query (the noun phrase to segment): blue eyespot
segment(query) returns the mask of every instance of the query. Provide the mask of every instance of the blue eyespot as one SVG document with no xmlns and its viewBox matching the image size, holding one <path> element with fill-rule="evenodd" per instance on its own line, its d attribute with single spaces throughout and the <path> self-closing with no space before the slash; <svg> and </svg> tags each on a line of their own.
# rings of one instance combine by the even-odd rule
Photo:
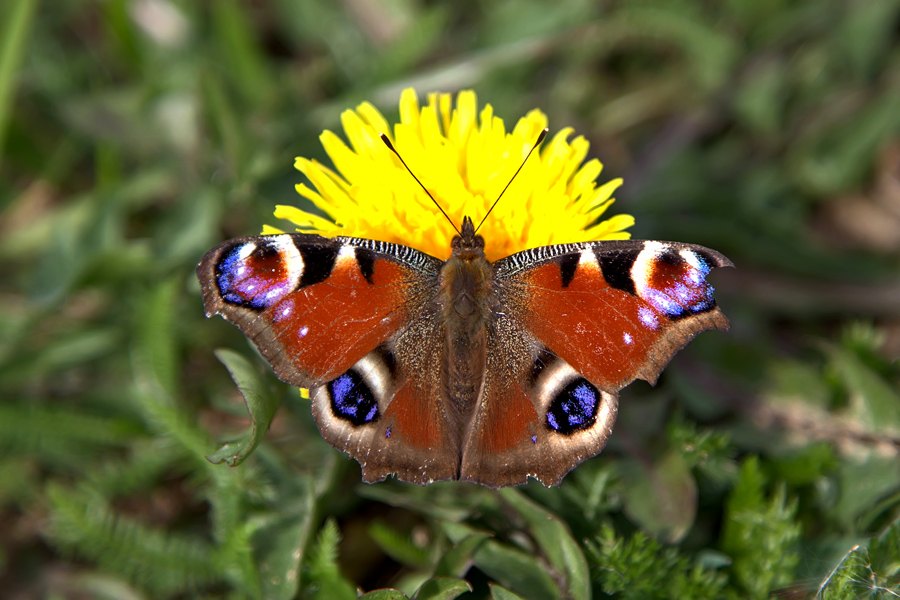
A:
<svg viewBox="0 0 900 600">
<path fill-rule="evenodd" d="M 594 425 L 601 401 L 601 393 L 584 378 L 579 378 L 568 384 L 551 402 L 546 415 L 546 421 L 549 428 L 559 433 L 566 435 L 587 429 Z"/>
<path fill-rule="evenodd" d="M 373 422 L 380 416 L 377 400 L 369 387 L 360 375 L 351 370 L 326 384 L 330 393 L 332 411 L 335 416 L 358 426 Z M 389 430 L 387 436 L 391 436 Z"/>
</svg>

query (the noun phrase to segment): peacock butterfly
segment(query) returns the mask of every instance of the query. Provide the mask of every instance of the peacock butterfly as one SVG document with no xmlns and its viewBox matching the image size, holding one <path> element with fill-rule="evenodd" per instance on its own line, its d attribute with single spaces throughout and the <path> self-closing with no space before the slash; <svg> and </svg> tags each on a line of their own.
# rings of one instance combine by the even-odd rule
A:
<svg viewBox="0 0 900 600">
<path fill-rule="evenodd" d="M 713 268 L 733 265 L 717 251 L 685 243 L 635 240 L 574 243 L 532 248 L 489 263 L 484 254 L 484 241 L 469 217 L 464 218 L 446 262 L 406 246 L 368 239 L 295 234 L 249 236 L 225 241 L 206 253 L 197 267 L 207 317 L 217 313 L 235 324 L 254 343 L 282 381 L 310 390 L 313 416 L 324 439 L 361 463 L 364 482 L 377 482 L 394 473 L 398 479 L 420 484 L 460 479 L 495 488 L 523 484 L 531 476 L 548 486 L 557 485 L 572 468 L 603 450 L 617 417 L 618 391 L 638 377 L 653 383 L 673 355 L 701 331 L 728 328 L 728 320 L 717 306 L 706 277 Z"/>
</svg>

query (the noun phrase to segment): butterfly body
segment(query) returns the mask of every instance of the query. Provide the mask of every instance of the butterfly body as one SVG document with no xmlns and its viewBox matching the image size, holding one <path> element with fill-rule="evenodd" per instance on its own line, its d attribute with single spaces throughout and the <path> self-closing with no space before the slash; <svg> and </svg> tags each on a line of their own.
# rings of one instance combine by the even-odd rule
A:
<svg viewBox="0 0 900 600">
<path fill-rule="evenodd" d="M 618 391 L 637 377 L 653 382 L 673 355 L 700 331 L 729 326 L 704 278 L 712 268 L 732 265 L 722 254 L 699 246 L 666 242 L 618 241 L 557 245 L 527 250 L 491 263 L 484 256 L 484 243 L 467 217 L 446 262 L 404 246 L 357 238 L 328 238 L 299 234 L 248 237 L 227 241 L 208 252 L 198 266 L 207 315 L 218 313 L 234 323 L 252 340 L 283 382 L 310 389 L 313 415 L 325 440 L 361 463 L 365 482 L 379 481 L 391 474 L 418 484 L 458 478 L 493 487 L 522 484 L 531 476 L 548 485 L 558 484 L 570 469 L 603 449 L 616 419 Z"/>
<path fill-rule="evenodd" d="M 484 242 L 480 236 L 475 236 L 472 221 L 468 218 L 464 221 L 460 236 L 454 239 L 451 257 L 441 267 L 439 278 L 439 291 L 437 301 L 439 316 L 438 321 L 444 323 L 444 354 L 446 358 L 442 363 L 442 386 L 450 404 L 460 436 L 464 435 L 464 429 L 476 403 L 485 372 L 489 331 L 498 302 L 494 285 L 492 268 L 484 255 Z"/>
</svg>

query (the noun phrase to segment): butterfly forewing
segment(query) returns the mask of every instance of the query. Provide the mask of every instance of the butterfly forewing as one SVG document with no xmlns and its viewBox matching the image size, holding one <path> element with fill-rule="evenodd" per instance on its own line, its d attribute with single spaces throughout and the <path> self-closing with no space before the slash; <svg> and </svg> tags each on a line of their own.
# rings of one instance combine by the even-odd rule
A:
<svg viewBox="0 0 900 600">
<path fill-rule="evenodd" d="M 719 253 L 700 246 L 670 242 L 627 240 L 542 247 L 516 254 L 495 263 L 498 282 L 513 305 L 511 314 L 517 315 L 518 323 L 600 389 L 611 392 L 617 391 L 638 377 L 653 383 L 672 356 L 698 333 L 711 329 L 728 329 L 728 322 L 713 298 L 714 288 L 705 280 L 711 269 L 733 265 Z"/>
<path fill-rule="evenodd" d="M 411 313 L 419 312 L 423 289 L 436 275 L 441 262 L 412 249 L 374 241 L 351 238 L 325 238 L 313 235 L 283 234 L 240 238 L 221 244 L 206 254 L 198 267 L 207 315 L 218 314 L 235 323 L 254 343 L 282 380 L 300 387 L 314 387 L 337 378 L 408 322 Z"/>
</svg>

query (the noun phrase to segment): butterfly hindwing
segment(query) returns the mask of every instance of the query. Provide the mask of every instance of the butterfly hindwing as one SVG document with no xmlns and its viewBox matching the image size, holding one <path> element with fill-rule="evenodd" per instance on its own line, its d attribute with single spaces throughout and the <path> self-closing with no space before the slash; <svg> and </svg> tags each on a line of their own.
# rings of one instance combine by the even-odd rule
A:
<svg viewBox="0 0 900 600">
<path fill-rule="evenodd" d="M 441 364 L 443 356 L 443 330 L 427 309 L 384 344 L 365 357 L 347 373 L 321 387 L 311 390 L 314 417 L 325 440 L 358 461 L 362 468 L 363 480 L 369 483 L 379 481 L 394 473 L 399 479 L 420 484 L 459 478 L 459 454 L 458 427 L 448 412 L 441 386 Z"/>
<path fill-rule="evenodd" d="M 606 444 L 617 416 L 617 394 L 599 390 L 559 357 L 552 354 L 524 329 L 504 325 L 501 317 L 497 335 L 492 336 L 483 390 L 466 437 L 462 458 L 461 478 L 494 488 L 527 483 L 528 476 L 537 479 L 547 486 L 558 485 L 566 474 L 579 463 L 599 453 Z"/>
</svg>

